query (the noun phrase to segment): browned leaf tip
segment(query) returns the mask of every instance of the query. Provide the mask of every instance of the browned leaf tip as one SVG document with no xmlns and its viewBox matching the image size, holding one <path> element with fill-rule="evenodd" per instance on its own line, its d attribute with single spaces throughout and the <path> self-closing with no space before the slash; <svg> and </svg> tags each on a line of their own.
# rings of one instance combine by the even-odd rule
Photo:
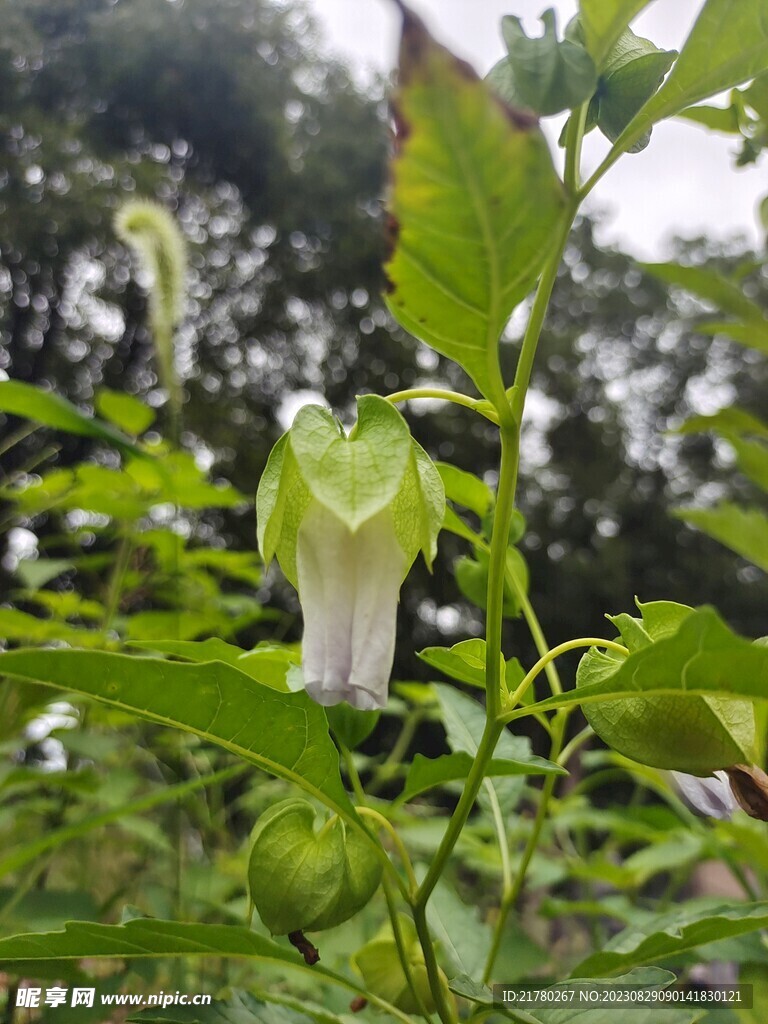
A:
<svg viewBox="0 0 768 1024">
<path fill-rule="evenodd" d="M 357 1013 L 365 1009 L 368 1004 L 367 998 L 363 996 L 357 996 L 350 1002 L 349 1008 L 352 1013 Z"/>
<path fill-rule="evenodd" d="M 756 766 L 734 765 L 726 770 L 734 797 L 739 805 L 747 814 L 756 819 L 768 822 L 768 776 L 763 770 Z"/>
<path fill-rule="evenodd" d="M 417 70 L 425 64 L 430 48 L 443 53 L 450 61 L 455 72 L 469 81 L 479 82 L 480 78 L 473 67 L 442 46 L 433 38 L 420 18 L 401 0 L 393 0 L 400 11 L 403 19 L 399 59 L 399 79 L 401 85 L 407 84 Z M 514 107 L 494 94 L 494 98 L 510 122 L 519 130 L 531 130 L 539 125 L 539 119 L 534 113 Z M 398 141 L 402 142 L 410 130 L 397 108 L 397 103 L 392 104 Z"/>
<path fill-rule="evenodd" d="M 400 0 L 394 0 L 402 15 L 402 26 L 399 57 L 399 79 L 401 84 L 406 84 L 417 70 L 426 64 L 430 50 L 443 53 L 451 62 L 457 73 L 471 81 L 478 81 L 479 77 L 471 65 L 457 57 L 433 38 L 421 19 Z"/>
<path fill-rule="evenodd" d="M 317 963 L 320 959 L 319 951 L 306 937 L 301 930 L 297 930 L 288 934 L 288 940 L 302 955 L 306 964 L 311 966 Z"/>
</svg>

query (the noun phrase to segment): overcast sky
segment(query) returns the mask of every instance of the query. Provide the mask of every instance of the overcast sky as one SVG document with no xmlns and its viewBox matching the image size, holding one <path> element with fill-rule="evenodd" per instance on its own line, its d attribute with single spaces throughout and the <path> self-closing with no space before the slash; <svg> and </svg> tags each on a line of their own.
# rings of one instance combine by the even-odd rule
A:
<svg viewBox="0 0 768 1024">
<path fill-rule="evenodd" d="M 603 180 L 589 199 L 587 208 L 606 211 L 602 241 L 619 241 L 624 248 L 644 258 L 663 258 L 670 235 L 693 236 L 704 232 L 727 238 L 741 232 L 753 245 L 759 238 L 756 212 L 758 199 L 768 192 L 768 157 L 756 167 L 735 170 L 732 155 L 737 144 L 728 137 L 713 135 L 696 126 L 673 120 L 656 126 L 650 146 L 641 154 L 623 157 Z M 502 14 L 521 15 L 529 35 L 540 33 L 539 16 L 546 5 L 557 8 L 561 28 L 576 11 L 576 0 L 409 0 L 437 38 L 484 73 L 504 54 L 499 27 Z M 343 58 L 363 81 L 376 71 L 388 73 L 395 64 L 400 20 L 390 0 L 306 0 L 326 36 L 326 49 Z M 633 24 L 634 29 L 665 49 L 679 48 L 703 0 L 656 0 Z M 588 138 L 584 153 L 588 168 L 595 166 L 607 148 L 607 142 L 595 131 Z M 562 118 L 549 118 L 544 123 L 554 149 Z"/>
</svg>

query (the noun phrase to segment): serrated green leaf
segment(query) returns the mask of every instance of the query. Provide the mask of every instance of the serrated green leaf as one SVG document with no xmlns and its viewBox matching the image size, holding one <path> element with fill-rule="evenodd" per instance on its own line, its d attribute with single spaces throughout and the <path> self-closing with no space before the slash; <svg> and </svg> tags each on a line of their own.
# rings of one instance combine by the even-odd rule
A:
<svg viewBox="0 0 768 1024">
<path fill-rule="evenodd" d="M 35 977 L 38 969 L 52 963 L 59 967 L 83 959 L 100 958 L 133 960 L 147 958 L 219 956 L 240 958 L 286 967 L 306 973 L 317 982 L 334 984 L 363 995 L 368 995 L 357 982 L 317 964 L 309 968 L 297 953 L 249 929 L 240 926 L 173 922 L 150 919 L 135 919 L 123 925 L 104 925 L 91 922 L 67 922 L 64 931 L 19 935 L 0 940 L 0 964 L 3 970 L 27 977 Z M 371 1000 L 404 1022 L 408 1019 L 378 997 L 372 995 Z"/>
<path fill-rule="evenodd" d="M 755 77 L 768 68 L 768 11 L 763 0 L 706 0 L 671 72 L 661 89 L 649 100 L 615 142 L 616 152 L 625 151 L 641 138 L 653 124 L 678 113 L 691 105 Z"/>
<path fill-rule="evenodd" d="M 700 775 L 737 763 L 750 763 L 754 757 L 755 731 L 754 712 L 751 702 L 713 698 L 658 697 L 651 699 L 638 698 L 621 704 L 593 705 L 584 709 L 585 716 L 596 733 L 612 748 L 640 763 Z M 690 607 L 671 602 L 651 602 L 646 604 L 638 603 L 642 621 L 625 614 L 609 617 L 620 633 L 622 642 L 632 654 L 651 651 L 654 644 L 664 640 L 672 642 L 694 612 Z M 610 677 L 622 663 L 613 652 L 602 653 L 593 647 L 581 660 L 576 677 L 577 687 L 598 683 Z"/>
<path fill-rule="evenodd" d="M 728 502 L 722 502 L 710 509 L 683 508 L 674 509 L 672 514 L 728 547 L 737 554 L 752 562 L 762 570 L 768 573 L 768 516 L 757 508 L 743 508 Z"/>
<path fill-rule="evenodd" d="M 650 4 L 651 0 L 579 0 L 579 19 L 587 48 L 598 68 L 601 69 L 604 60 L 632 19 L 644 8 Z"/>
<path fill-rule="evenodd" d="M 61 396 L 24 382 L 7 380 L 0 382 L 0 412 L 16 415 L 71 434 L 89 437 L 109 443 L 119 450 L 141 458 L 147 457 L 128 437 L 107 423 L 85 414 L 69 401 Z"/>
<path fill-rule="evenodd" d="M 405 802 L 428 790 L 452 781 L 464 779 L 468 776 L 474 762 L 471 756 L 464 752 L 456 752 L 435 758 L 428 758 L 418 753 L 409 767 L 402 798 Z M 513 760 L 494 758 L 489 762 L 485 777 L 523 776 L 532 775 L 567 774 L 566 770 L 554 763 L 531 754 L 526 760 Z"/>
<path fill-rule="evenodd" d="M 95 398 L 95 406 L 98 413 L 115 426 L 133 436 L 137 436 L 141 434 L 154 422 L 156 415 L 153 409 L 137 398 L 131 395 L 106 388 L 102 388 L 97 391 Z"/>
<path fill-rule="evenodd" d="M 404 328 L 464 367 L 485 397 L 506 405 L 497 352 L 499 338 L 512 310 L 535 284 L 549 241 L 564 208 L 564 195 L 544 140 L 533 119 L 522 117 L 495 97 L 469 68 L 436 43 L 416 17 L 406 10 L 400 56 L 400 89 L 395 101 L 399 140 L 392 170 L 393 183 L 390 224 L 394 246 L 386 271 L 390 284 L 389 309 Z"/>
<path fill-rule="evenodd" d="M 600 976 L 612 976 L 630 968 L 653 963 L 689 951 L 703 944 L 745 934 L 768 926 L 768 902 L 710 906 L 703 910 L 698 907 L 675 906 L 674 910 L 626 929 L 607 941 L 602 949 L 579 964 L 571 973 L 571 978 L 590 978 Z"/>
<path fill-rule="evenodd" d="M 268 772 L 295 783 L 349 821 L 358 822 L 339 776 L 338 755 L 328 733 L 324 711 L 302 692 L 285 694 L 264 686 L 232 666 L 219 662 L 188 664 L 116 654 L 67 650 L 20 650 L 0 653 L 0 673 L 88 696 L 157 723 L 182 729 L 219 745 Z"/>
<path fill-rule="evenodd" d="M 754 710 L 751 702 L 704 697 L 692 700 L 684 697 L 656 697 L 648 699 L 627 700 L 622 706 L 597 704 L 585 709 L 585 716 L 596 733 L 616 751 L 638 762 L 658 768 L 669 768 L 700 775 L 742 760 L 749 764 L 754 758 L 755 732 Z M 652 601 L 645 604 L 638 602 L 642 620 L 625 614 L 607 616 L 621 635 L 622 642 L 632 654 L 649 649 L 660 640 L 673 639 L 693 611 L 689 606 L 671 601 Z M 622 662 L 611 650 L 605 653 L 593 648 L 582 658 L 577 675 L 577 686 L 588 686 L 608 678 Z"/>
</svg>

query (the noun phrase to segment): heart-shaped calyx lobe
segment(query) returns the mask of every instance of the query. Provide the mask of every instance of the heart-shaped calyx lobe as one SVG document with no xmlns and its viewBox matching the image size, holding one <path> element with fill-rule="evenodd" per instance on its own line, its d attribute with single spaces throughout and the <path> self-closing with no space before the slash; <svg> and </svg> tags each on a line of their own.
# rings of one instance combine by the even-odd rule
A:
<svg viewBox="0 0 768 1024">
<path fill-rule="evenodd" d="M 380 884 L 383 867 L 370 842 L 359 830 L 349 826 L 335 814 L 316 830 L 316 811 L 312 804 L 302 798 L 292 798 L 277 804 L 261 815 L 253 833 L 253 842 L 249 865 L 249 888 L 254 905 L 266 927 L 276 936 L 301 931 L 317 931 L 331 928 L 349 919 L 366 905 Z"/>
</svg>

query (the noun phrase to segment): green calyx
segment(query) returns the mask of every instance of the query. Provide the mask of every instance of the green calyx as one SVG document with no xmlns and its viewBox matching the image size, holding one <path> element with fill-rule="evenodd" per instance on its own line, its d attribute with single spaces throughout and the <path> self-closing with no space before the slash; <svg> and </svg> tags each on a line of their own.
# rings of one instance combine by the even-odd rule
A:
<svg viewBox="0 0 768 1024">
<path fill-rule="evenodd" d="M 597 74 L 593 60 L 581 42 L 570 38 L 558 41 L 555 11 L 550 8 L 542 16 L 544 31 L 540 38 L 529 38 L 525 35 L 520 18 L 508 15 L 502 19 L 502 33 L 509 54 L 495 65 L 488 77 L 493 88 L 504 100 L 514 106 L 527 108 L 543 116 L 553 115 L 565 110 L 574 108 L 590 98 L 594 92 L 597 82 Z"/>
<path fill-rule="evenodd" d="M 367 841 L 355 830 L 348 828 L 340 817 L 333 816 L 315 832 L 316 811 L 309 802 L 300 798 L 292 798 L 275 805 L 263 814 L 254 829 L 248 876 L 250 894 L 257 911 L 266 927 L 275 935 L 289 934 L 296 931 L 319 931 L 334 927 L 350 918 L 366 905 L 380 884 L 383 866 Z"/>
<path fill-rule="evenodd" d="M 589 107 L 586 126 L 587 132 L 596 125 L 611 142 L 615 142 L 640 109 L 658 90 L 677 57 L 677 51 L 662 51 L 649 40 L 637 35 L 627 27 L 607 56 L 600 72 L 597 89 Z M 651 135 L 651 128 L 627 151 L 640 152 L 648 145 Z"/>
<path fill-rule="evenodd" d="M 299 526 L 313 501 L 322 505 L 353 533 L 384 509 L 391 509 L 396 537 L 405 554 L 408 567 L 421 549 L 427 562 L 431 566 L 445 509 L 444 487 L 430 458 L 411 436 L 405 421 L 389 401 L 371 394 L 358 399 L 358 421 L 349 436 L 328 410 L 312 404 L 301 409 L 289 431 L 275 444 L 260 482 L 257 497 L 258 544 L 267 565 L 275 555 L 288 580 L 297 585 L 296 549 Z"/>
<path fill-rule="evenodd" d="M 618 752 L 638 762 L 653 767 L 704 776 L 736 764 L 750 764 L 754 760 L 756 734 L 754 706 L 750 700 L 681 694 L 672 696 L 632 697 L 623 701 L 585 704 L 583 709 L 587 720 L 600 738 Z M 666 600 L 637 605 L 642 617 L 636 618 L 624 613 L 609 618 L 617 628 L 630 656 L 650 651 L 656 644 L 681 645 L 684 641 L 678 638 L 678 630 L 695 611 L 690 607 Z M 622 656 L 592 648 L 582 659 L 577 670 L 576 684 L 580 687 L 610 679 L 622 666 Z"/>
</svg>

